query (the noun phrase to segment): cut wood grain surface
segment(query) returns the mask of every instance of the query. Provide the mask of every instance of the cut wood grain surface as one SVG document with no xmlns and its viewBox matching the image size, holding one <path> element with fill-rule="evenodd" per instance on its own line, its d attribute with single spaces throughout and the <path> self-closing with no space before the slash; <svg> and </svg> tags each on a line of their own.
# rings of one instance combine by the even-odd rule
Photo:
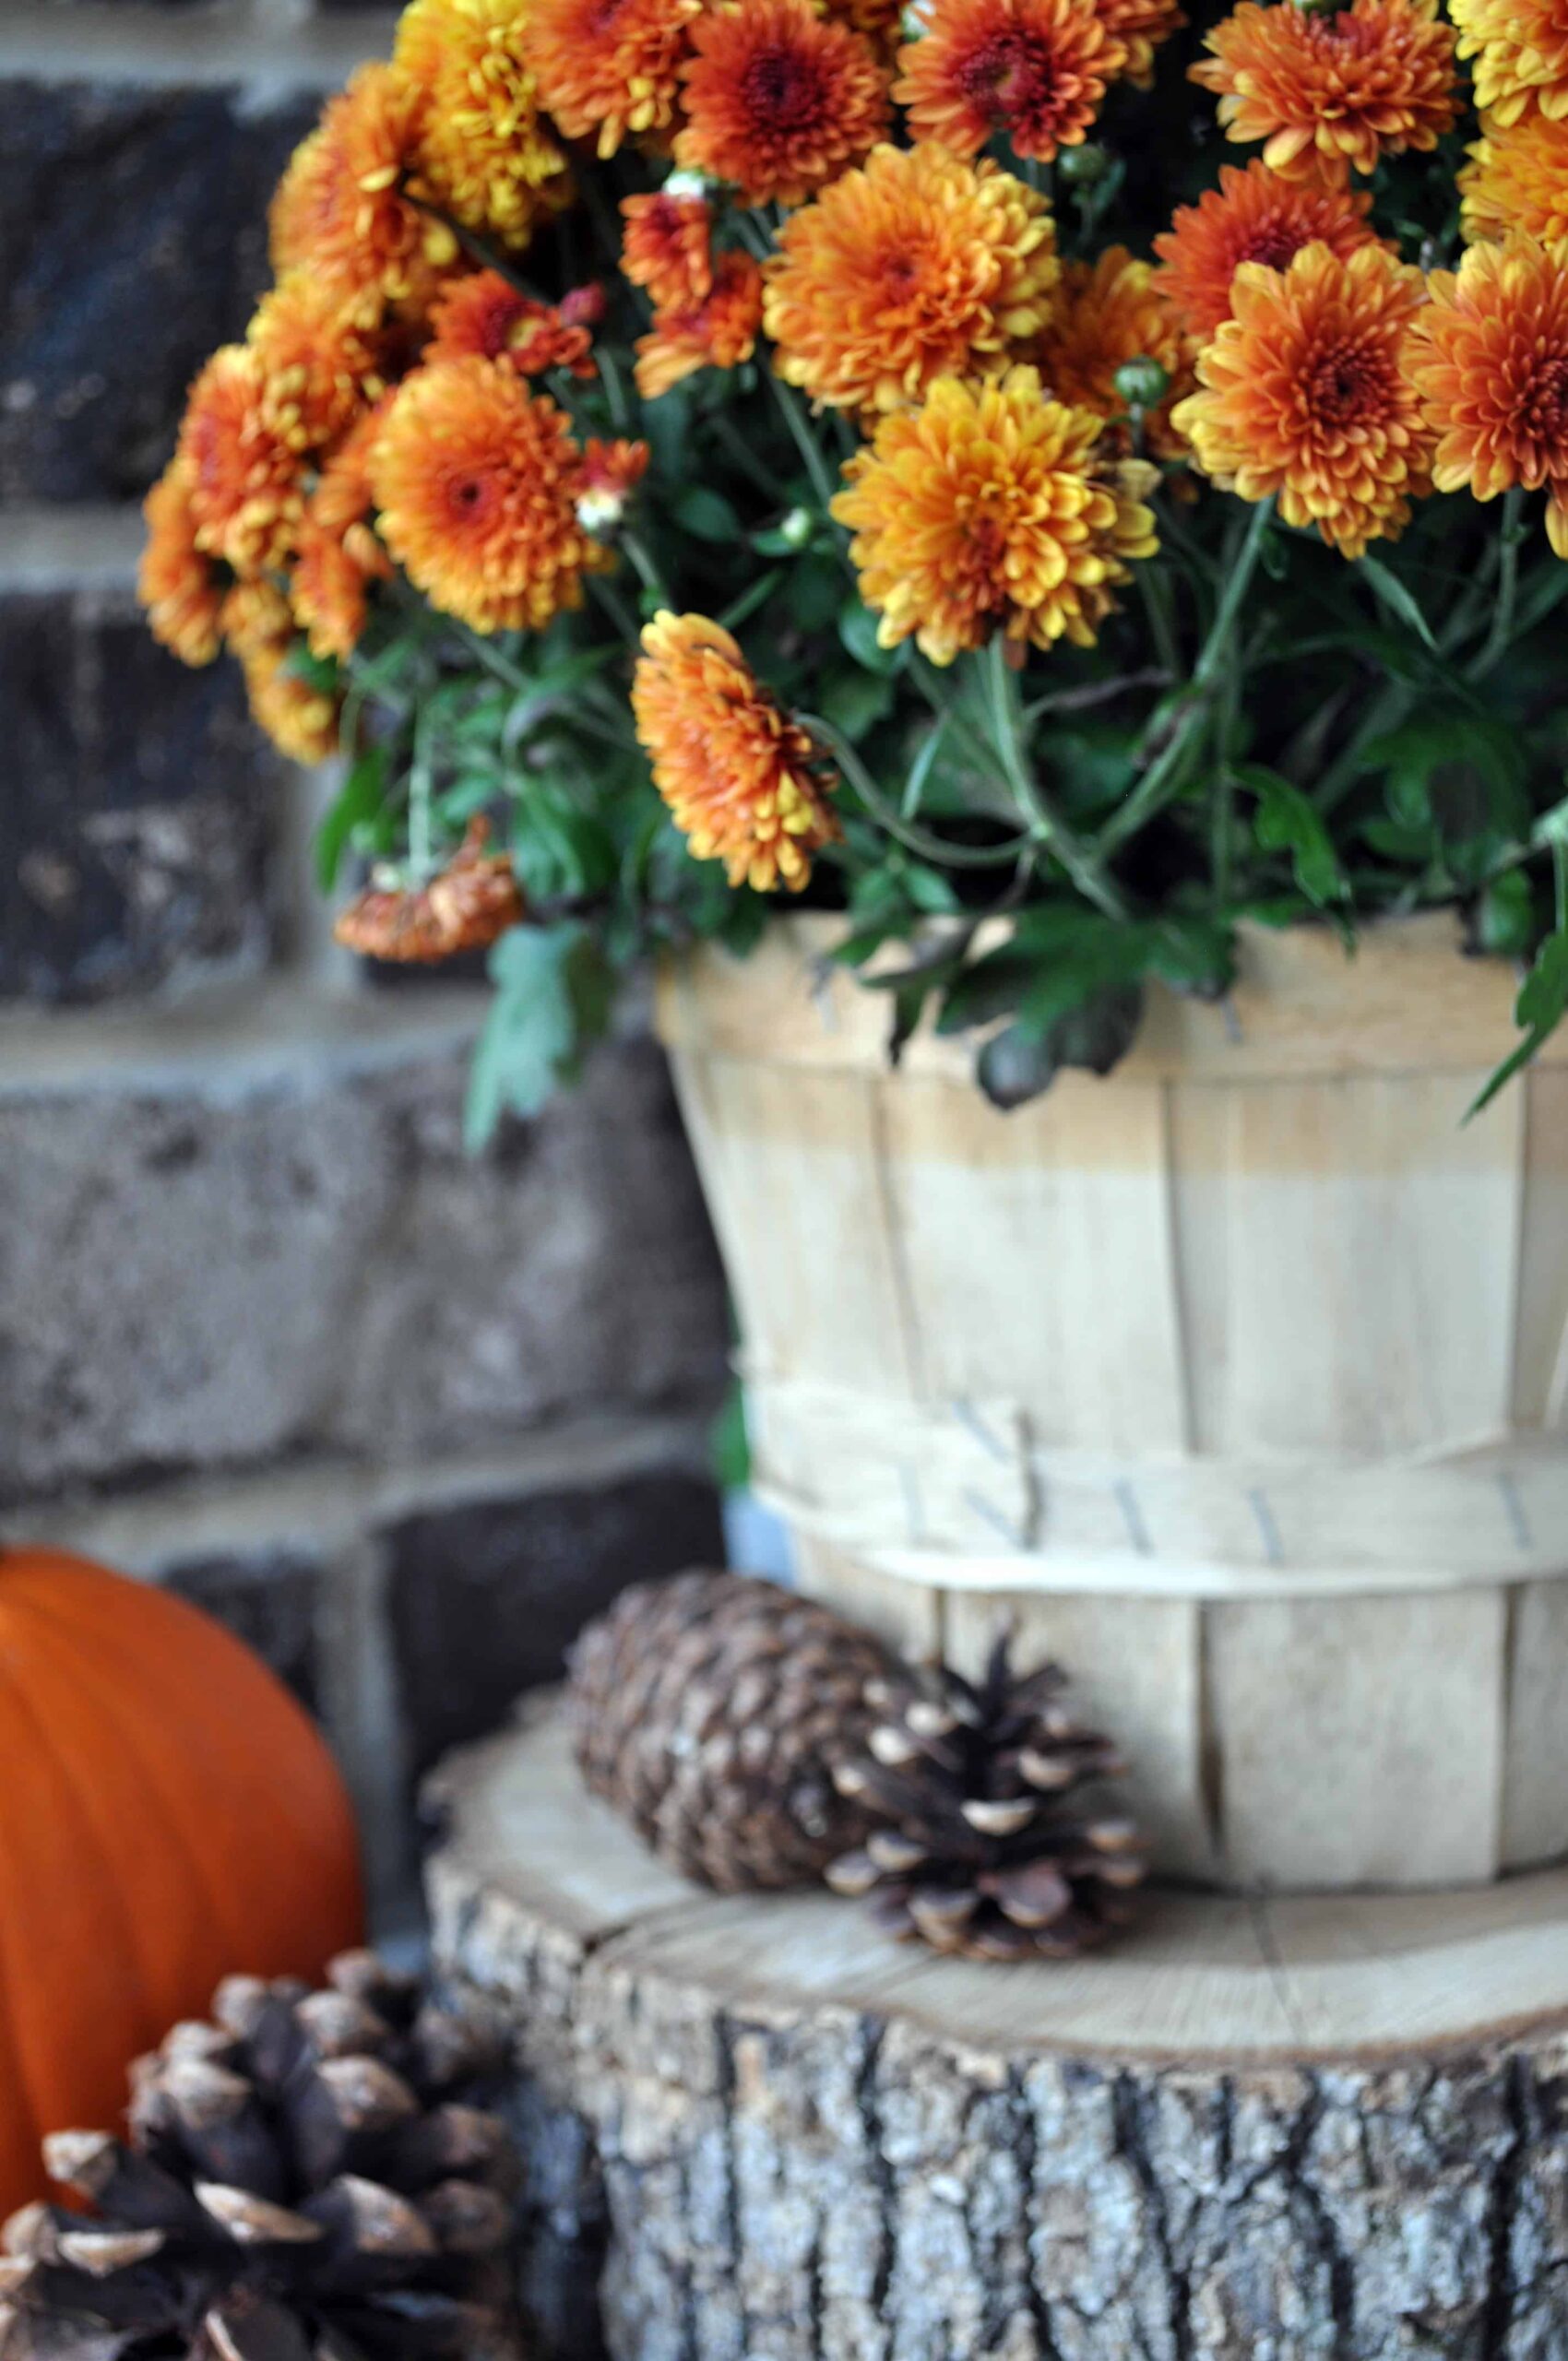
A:
<svg viewBox="0 0 1568 2361">
<path fill-rule="evenodd" d="M 1468 1894 L 1250 1898 L 1164 1893 L 1123 1948 L 1081 1964 L 996 1970 L 894 1947 L 850 1905 L 824 1897 L 714 1898 L 665 1872 L 576 1781 L 560 1714 L 548 1705 L 444 1775 L 448 1836 L 430 1872 L 438 1952 L 514 2017 L 524 2074 L 578 2113 L 596 2141 L 613 2228 L 606 2314 L 616 2361 L 1560 2361 L 1568 2352 L 1568 1877 L 1552 1872 Z"/>
</svg>

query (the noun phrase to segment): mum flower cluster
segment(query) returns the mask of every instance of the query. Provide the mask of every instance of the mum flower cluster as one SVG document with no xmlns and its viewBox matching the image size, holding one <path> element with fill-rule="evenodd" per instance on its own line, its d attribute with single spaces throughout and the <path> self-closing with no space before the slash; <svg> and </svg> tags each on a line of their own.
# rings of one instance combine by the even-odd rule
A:
<svg viewBox="0 0 1568 2361">
<path fill-rule="evenodd" d="M 1568 584 L 1568 17 L 1560 0 L 410 0 L 387 61 L 358 71 L 290 161 L 269 214 L 273 280 L 246 332 L 198 372 L 169 468 L 148 496 L 142 590 L 153 633 L 187 664 L 237 657 L 257 720 L 294 759 L 344 758 L 323 859 L 357 858 L 370 879 L 343 924 L 362 954 L 428 959 L 533 928 L 563 965 L 554 1008 L 601 1006 L 581 972 L 706 933 L 744 948 L 778 893 L 845 908 L 850 961 L 884 965 L 901 938 L 928 943 L 897 983 L 898 1038 L 934 995 L 944 1025 L 1008 1028 L 1008 1075 L 1113 1055 L 1145 976 L 1222 992 L 1240 921 L 1455 905 L 1475 946 L 1526 955 L 1560 936 L 1568 978 L 1568 861 L 1552 623 Z"/>
</svg>

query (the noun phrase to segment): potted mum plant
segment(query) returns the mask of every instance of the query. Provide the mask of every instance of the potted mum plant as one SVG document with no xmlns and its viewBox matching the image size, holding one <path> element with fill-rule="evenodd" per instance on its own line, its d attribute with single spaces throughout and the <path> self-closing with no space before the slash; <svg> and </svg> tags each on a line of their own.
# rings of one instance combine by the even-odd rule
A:
<svg viewBox="0 0 1568 2361">
<path fill-rule="evenodd" d="M 972 1654 L 1006 1593 L 1127 1738 L 1166 1866 L 1206 1879 L 1330 1884 L 1476 1880 L 1568 1850 L 1568 1773 L 1549 1703 L 1567 1671 L 1568 1102 L 1554 1030 L 1568 1003 L 1568 712 L 1559 692 L 1568 537 L 1568 39 L 1550 0 L 1248 0 L 1183 15 L 1161 0 L 411 0 L 388 64 L 362 67 L 291 161 L 270 217 L 277 279 L 245 338 L 202 370 L 150 517 L 143 587 L 154 631 L 190 662 L 237 655 L 259 720 L 292 755 L 344 755 L 320 866 L 367 866 L 343 939 L 384 958 L 489 947 L 495 1003 L 473 1075 L 474 1134 L 569 1077 L 628 967 L 661 956 L 664 1026 L 737 1294 L 760 1476 L 796 1522 L 806 1580 L 887 1626 Z"/>
</svg>

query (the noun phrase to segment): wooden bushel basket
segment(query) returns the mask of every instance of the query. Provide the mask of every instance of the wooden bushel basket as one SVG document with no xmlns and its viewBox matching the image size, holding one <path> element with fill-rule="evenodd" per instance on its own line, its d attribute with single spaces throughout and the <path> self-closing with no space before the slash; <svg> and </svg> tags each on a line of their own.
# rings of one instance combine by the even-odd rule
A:
<svg viewBox="0 0 1568 2361">
<path fill-rule="evenodd" d="M 1475 1884 L 1568 1855 L 1568 1045 L 1553 1041 L 1537 1066 L 1467 1125 L 1464 1112 L 1514 1038 L 1510 970 L 1459 955 L 1454 919 L 1438 915 L 1369 930 L 1353 959 L 1327 931 L 1249 931 L 1232 999 L 1211 1007 L 1154 989 L 1134 1053 L 1106 1080 L 1075 1074 L 1007 1116 L 980 1098 L 965 1045 L 921 1033 L 890 1070 L 885 999 L 823 963 L 843 922 L 810 917 L 781 922 L 750 962 L 704 953 L 665 977 L 660 1023 L 738 1304 L 758 1488 L 790 1522 L 806 1585 L 907 1643 L 974 1662 L 1007 1609 L 1027 1649 L 1056 1654 L 1134 1760 L 1133 1795 L 1166 1872 L 1216 1885 L 1290 1889 Z"/>
</svg>

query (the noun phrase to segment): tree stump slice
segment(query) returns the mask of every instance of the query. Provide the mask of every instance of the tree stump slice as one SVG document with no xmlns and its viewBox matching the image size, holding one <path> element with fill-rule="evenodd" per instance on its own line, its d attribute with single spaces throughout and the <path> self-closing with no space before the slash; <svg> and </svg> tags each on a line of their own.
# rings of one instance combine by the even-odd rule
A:
<svg viewBox="0 0 1568 2361">
<path fill-rule="evenodd" d="M 447 1831 L 429 1877 L 442 1963 L 502 2005 L 516 2031 L 520 2101 L 538 2119 L 580 2125 L 597 2151 L 611 2228 L 604 2326 L 615 2361 L 1568 2361 L 1568 1873 L 1527 1876 L 1479 1892 L 1265 1899 L 1162 1892 L 1121 1948 L 1072 1966 L 973 1967 L 890 1944 L 854 1906 L 822 1895 L 720 1899 L 667 1873 L 577 1781 L 559 1705 L 547 1702 L 504 1737 L 454 1760 L 436 1783 Z"/>
</svg>

